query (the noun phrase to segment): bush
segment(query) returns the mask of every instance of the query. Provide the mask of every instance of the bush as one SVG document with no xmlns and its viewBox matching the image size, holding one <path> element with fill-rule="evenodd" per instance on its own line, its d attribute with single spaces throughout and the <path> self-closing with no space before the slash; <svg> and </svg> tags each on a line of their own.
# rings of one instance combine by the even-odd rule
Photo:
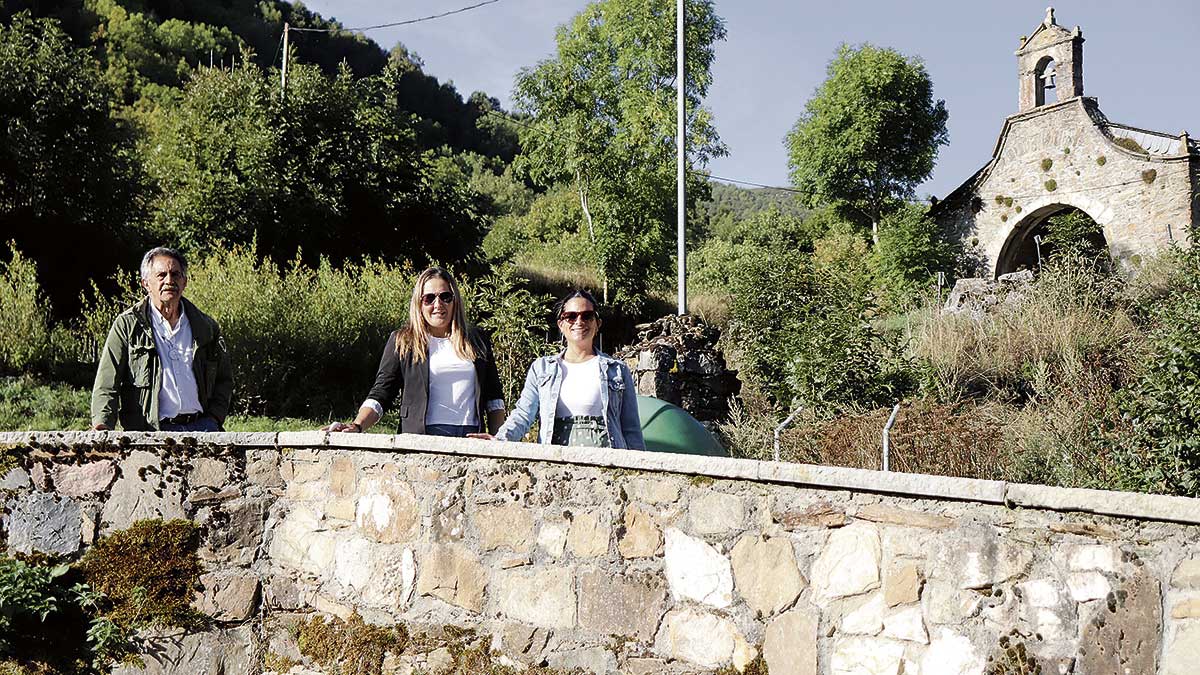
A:
<svg viewBox="0 0 1200 675">
<path fill-rule="evenodd" d="M 745 379 L 765 388 L 776 405 L 788 406 L 794 401 L 829 412 L 850 405 L 876 405 L 895 400 L 907 386 L 908 369 L 900 354 L 899 345 L 883 336 L 873 325 L 875 308 L 869 298 L 844 287 L 834 276 L 817 268 L 808 254 L 774 250 L 767 255 L 751 258 L 735 272 L 732 282 L 730 334 Z"/>
<path fill-rule="evenodd" d="M 18 373 L 33 369 L 45 369 L 51 358 L 51 333 L 50 308 L 38 284 L 36 264 L 22 255 L 10 241 L 10 260 L 7 264 L 0 263 L 0 372 Z"/>
<path fill-rule="evenodd" d="M 1196 329 L 1200 322 L 1200 253 L 1192 249 L 1177 255 L 1180 267 L 1176 283 L 1166 297 L 1157 300 L 1156 307 L 1149 312 L 1153 324 L 1148 337 L 1148 349 L 1140 363 L 1138 378 L 1122 398 L 1121 408 L 1133 425 L 1135 444 L 1119 446 L 1123 487 L 1200 497 L 1200 335 Z"/>
<path fill-rule="evenodd" d="M 936 223 L 928 216 L 927 209 L 912 205 L 906 205 L 899 210 L 883 218 L 880 226 L 879 241 L 871 257 L 876 283 L 885 306 L 900 310 L 910 309 L 917 306 L 928 297 L 935 284 L 937 273 L 942 271 L 947 277 L 947 284 L 953 284 L 951 277 L 955 267 L 956 251 L 943 235 Z"/>
<path fill-rule="evenodd" d="M 551 300 L 550 295 L 535 295 L 519 286 L 526 281 L 517 276 L 512 266 L 501 266 L 488 276 L 473 285 L 476 300 L 474 307 L 479 318 L 478 324 L 490 334 L 506 402 L 510 408 L 515 404 L 520 393 L 530 364 L 538 357 L 552 353 L 556 347 L 546 339 L 547 315 Z"/>
</svg>

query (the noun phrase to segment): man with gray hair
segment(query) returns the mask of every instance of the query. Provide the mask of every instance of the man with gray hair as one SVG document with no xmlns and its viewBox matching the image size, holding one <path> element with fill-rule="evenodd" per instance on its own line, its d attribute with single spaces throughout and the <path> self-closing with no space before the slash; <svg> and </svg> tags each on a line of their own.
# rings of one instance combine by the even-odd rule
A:
<svg viewBox="0 0 1200 675">
<path fill-rule="evenodd" d="M 148 296 L 116 317 L 100 356 L 91 402 L 91 419 L 94 430 L 114 429 L 118 419 L 123 429 L 134 431 L 220 431 L 230 408 L 233 383 L 231 362 L 217 323 L 182 296 L 187 284 L 187 265 L 182 253 L 161 246 L 145 253 L 140 268 L 142 286 Z"/>
</svg>

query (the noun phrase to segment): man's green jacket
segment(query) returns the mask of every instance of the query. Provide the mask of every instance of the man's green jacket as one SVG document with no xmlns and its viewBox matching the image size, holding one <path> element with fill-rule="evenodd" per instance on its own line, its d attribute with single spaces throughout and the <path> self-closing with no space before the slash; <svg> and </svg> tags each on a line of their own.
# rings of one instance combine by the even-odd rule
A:
<svg viewBox="0 0 1200 675">
<path fill-rule="evenodd" d="M 145 298 L 116 317 L 101 352 L 91 400 L 92 425 L 103 424 L 114 430 L 118 415 L 123 429 L 133 431 L 153 431 L 159 429 L 159 411 L 158 396 L 162 374 L 150 314 L 149 298 Z M 197 383 L 198 395 L 204 414 L 212 416 L 222 427 L 230 407 L 233 385 L 231 360 L 216 322 L 187 300 L 182 298 L 183 308 L 189 322 L 196 348 L 192 369 Z"/>
</svg>

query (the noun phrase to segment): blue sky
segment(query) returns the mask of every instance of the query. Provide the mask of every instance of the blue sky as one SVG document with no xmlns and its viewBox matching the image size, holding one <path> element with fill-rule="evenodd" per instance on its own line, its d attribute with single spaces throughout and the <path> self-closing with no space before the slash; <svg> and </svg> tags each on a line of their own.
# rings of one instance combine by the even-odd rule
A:
<svg viewBox="0 0 1200 675">
<path fill-rule="evenodd" d="M 840 43 L 871 43 L 923 58 L 934 83 L 936 97 L 947 101 L 951 145 L 942 148 L 933 176 L 917 192 L 943 197 L 987 161 L 1005 116 L 1017 111 L 1016 50 L 1019 36 L 1031 33 L 1045 16 L 1046 0 L 912 0 L 906 3 L 878 0 L 804 1 L 716 0 L 717 12 L 725 19 L 729 37 L 717 46 L 713 86 L 707 101 L 730 153 L 708 167 L 716 175 L 774 185 L 787 185 L 787 155 L 782 140 L 825 75 L 826 66 Z M 1084 29 L 1084 94 L 1098 98 L 1102 110 L 1114 121 L 1175 134 L 1184 129 L 1200 138 L 1200 45 L 1193 35 L 1200 26 L 1200 3 L 1195 0 L 1064 0 L 1054 4 L 1058 24 Z M 396 28 L 371 31 L 367 34 L 386 49 L 400 41 L 424 59 L 426 72 L 453 83 L 464 96 L 481 89 L 510 107 L 513 78 L 519 69 L 553 55 L 555 30 L 588 3 L 584 0 L 502 0 L 495 4 L 442 19 Z M 474 0 L 314 0 L 305 5 L 350 27 L 412 19 L 472 4 Z"/>
</svg>

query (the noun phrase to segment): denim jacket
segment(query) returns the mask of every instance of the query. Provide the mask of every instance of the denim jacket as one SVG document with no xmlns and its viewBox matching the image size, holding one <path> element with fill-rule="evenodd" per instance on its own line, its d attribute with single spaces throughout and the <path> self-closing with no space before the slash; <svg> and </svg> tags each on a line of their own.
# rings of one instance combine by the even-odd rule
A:
<svg viewBox="0 0 1200 675">
<path fill-rule="evenodd" d="M 553 433 L 555 414 L 562 382 L 560 365 L 562 353 L 538 359 L 530 366 L 522 393 L 505 422 L 496 433 L 497 439 L 517 441 L 524 437 L 536 419 L 539 423 L 539 442 L 549 445 Z M 645 449 L 638 409 L 635 383 L 628 367 L 623 362 L 597 351 L 602 382 L 608 384 L 600 389 L 601 404 L 605 412 L 605 421 L 610 441 L 613 448 Z"/>
</svg>

